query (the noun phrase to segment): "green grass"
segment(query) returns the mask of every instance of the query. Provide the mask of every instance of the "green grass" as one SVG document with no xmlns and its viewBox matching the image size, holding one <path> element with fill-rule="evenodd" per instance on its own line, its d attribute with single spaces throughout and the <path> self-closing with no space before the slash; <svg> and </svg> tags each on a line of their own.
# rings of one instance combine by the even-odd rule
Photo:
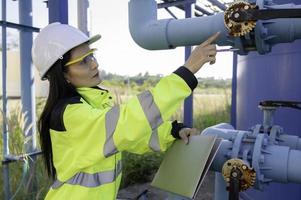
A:
<svg viewBox="0 0 301 200">
<path fill-rule="evenodd" d="M 194 93 L 194 115 L 194 127 L 198 128 L 201 132 L 205 128 L 221 122 L 229 122 L 230 118 L 230 89 L 212 88 L 197 88 Z M 143 155 L 137 155 L 126 152 L 123 152 L 123 172 L 122 187 L 137 183 L 149 182 L 158 168 L 163 158 L 163 153 L 151 153 Z M 10 108 L 8 121 L 10 136 L 9 144 L 10 146 L 10 153 L 18 155 L 24 153 L 24 146 L 25 142 L 23 134 L 24 117 L 20 112 L 21 108 L 17 106 Z M 35 177 L 36 181 L 37 189 L 34 194 L 30 194 L 26 189 L 27 182 L 21 185 L 21 189 L 16 198 L 17 200 L 38 199 L 43 199 L 45 196 L 51 183 L 51 182 L 47 177 L 40 155 L 36 163 Z M 118 103 L 126 102 L 131 97 L 139 92 L 144 90 L 146 88 L 133 88 L 116 85 L 109 89 L 116 95 L 116 99 Z M 20 162 L 10 164 L 10 177 L 11 193 L 13 194 L 19 185 L 22 178 L 22 171 L 23 163 Z M 172 118 L 182 121 L 183 115 L 183 108 L 182 106 Z M 37 117 L 39 114 L 44 104 L 44 99 L 37 99 Z M 0 199 L 3 199 L 3 175 L 1 169 L 0 182 Z M 2 138 L 0 144 L 1 145 L 0 156 L 1 160 L 3 159 L 2 150 Z M 2 131 L 2 119 L 0 119 L 0 127 Z"/>
</svg>

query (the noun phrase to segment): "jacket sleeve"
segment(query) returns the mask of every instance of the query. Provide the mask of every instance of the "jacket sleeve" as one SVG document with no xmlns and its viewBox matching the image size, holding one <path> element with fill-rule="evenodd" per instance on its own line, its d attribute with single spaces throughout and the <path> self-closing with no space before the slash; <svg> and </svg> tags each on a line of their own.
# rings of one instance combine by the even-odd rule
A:
<svg viewBox="0 0 301 200">
<path fill-rule="evenodd" d="M 136 97 L 132 99 L 126 104 L 120 106 L 120 113 L 119 118 L 113 137 L 115 147 L 120 151 L 125 150 L 137 153 L 144 153 L 151 150 L 154 151 L 165 151 L 175 138 L 171 134 L 172 125 L 169 121 L 170 118 L 182 104 L 183 100 L 191 94 L 192 90 L 196 87 L 197 83 L 193 74 L 184 67 L 178 69 L 176 72 L 164 78 L 153 88 L 140 94 Z"/>
<path fill-rule="evenodd" d="M 193 74 L 185 68 L 182 67 L 170 75 L 162 78 L 156 86 L 150 90 L 144 92 L 129 100 L 127 103 L 102 110 L 94 108 L 87 104 L 77 105 L 68 105 L 64 113 L 64 122 L 68 135 L 60 136 L 54 136 L 51 138 L 60 137 L 58 139 L 68 141 L 69 151 L 73 151 L 73 159 L 78 159 L 77 163 L 82 159 L 81 165 L 88 165 L 95 161 L 112 155 L 119 151 L 128 151 L 136 153 L 143 153 L 151 151 L 165 151 L 175 138 L 171 135 L 172 123 L 168 120 L 180 106 L 184 99 L 190 95 L 192 91 L 197 85 L 197 81 Z"/>
</svg>

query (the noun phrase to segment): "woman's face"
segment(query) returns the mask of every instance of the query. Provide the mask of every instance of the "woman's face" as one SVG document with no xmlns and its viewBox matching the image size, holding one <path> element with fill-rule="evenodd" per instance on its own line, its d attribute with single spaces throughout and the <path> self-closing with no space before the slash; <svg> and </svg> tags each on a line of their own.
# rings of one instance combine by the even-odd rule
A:
<svg viewBox="0 0 301 200">
<path fill-rule="evenodd" d="M 65 73 L 64 75 L 67 81 L 71 83 L 73 86 L 78 87 L 92 87 L 98 85 L 101 81 L 100 75 L 98 69 L 98 65 L 97 61 L 93 55 L 90 48 L 88 44 L 83 44 L 71 50 L 71 56 L 70 60 L 72 64 L 71 64 L 67 66 L 64 66 L 68 68 Z M 75 61 L 78 60 L 78 62 L 72 63 L 72 61 Z"/>
</svg>

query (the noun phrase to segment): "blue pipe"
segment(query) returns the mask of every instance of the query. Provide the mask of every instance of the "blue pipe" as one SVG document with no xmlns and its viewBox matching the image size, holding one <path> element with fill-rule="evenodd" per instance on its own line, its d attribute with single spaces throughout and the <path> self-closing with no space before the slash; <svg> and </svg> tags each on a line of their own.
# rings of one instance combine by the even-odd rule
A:
<svg viewBox="0 0 301 200">
<path fill-rule="evenodd" d="M 236 125 L 236 108 L 237 102 L 236 104 L 237 98 L 237 55 L 238 57 L 237 53 L 234 52 L 233 55 L 233 66 L 232 71 L 233 69 L 232 76 L 232 89 L 231 106 L 231 124 L 235 129 Z"/>
<path fill-rule="evenodd" d="M 165 19 L 157 20 L 157 5 L 155 0 L 130 0 L 129 5 L 129 26 L 131 35 L 134 41 L 143 48 L 151 50 L 168 49 L 175 48 L 179 46 L 190 46 L 197 45 L 206 40 L 210 36 L 219 31 L 221 34 L 217 41 L 218 46 L 233 46 L 240 49 L 239 54 L 245 54 L 252 50 L 256 50 L 261 54 L 265 54 L 271 51 L 272 46 L 279 43 L 287 43 L 301 38 L 301 31 L 299 28 L 301 25 L 301 19 L 278 19 L 266 21 L 258 21 L 254 31 L 255 35 L 255 39 L 247 35 L 242 38 L 235 38 L 228 35 L 228 31 L 224 24 L 224 13 L 217 13 L 217 15 L 185 19 Z M 269 8 L 278 8 L 274 4 L 273 6 L 269 6 Z"/>
<path fill-rule="evenodd" d="M 24 136 L 27 141 L 25 144 L 25 152 L 29 153 L 33 152 L 37 150 L 36 137 L 36 111 L 34 79 L 34 74 L 33 67 L 31 64 L 31 51 L 33 40 L 33 36 L 32 31 L 21 29 L 20 32 L 20 59 L 21 67 L 20 71 L 21 79 L 21 92 L 22 112 L 24 116 L 25 123 L 23 132 Z M 32 1 L 30 0 L 25 1 L 19 1 L 19 23 L 27 26 L 32 27 Z M 27 173 L 27 170 L 23 171 L 23 177 L 29 181 L 27 184 L 27 191 L 33 194 L 37 191 L 37 185 L 35 175 L 35 163 L 36 159 L 34 158 L 31 160 L 29 160 L 29 173 Z M 33 178 L 29 179 L 31 175 Z M 25 162 L 23 165 L 27 165 Z"/>
<path fill-rule="evenodd" d="M 159 3 L 157 6 L 158 9 L 162 8 L 177 7 L 181 9 L 182 9 L 181 5 L 182 6 L 186 4 L 190 4 L 189 5 L 194 3 L 197 1 L 195 0 L 177 0 L 175 1 L 164 1 L 164 3 Z M 185 11 L 185 8 L 184 9 Z"/>
<path fill-rule="evenodd" d="M 234 130 L 232 126 L 224 123 L 206 129 L 201 133 L 204 135 L 216 135 L 220 138 L 223 138 L 221 145 L 210 169 L 217 172 L 220 172 L 224 163 L 229 159 L 234 158 L 240 158 L 244 160 L 254 167 L 258 175 L 257 180 L 258 184 L 255 186 L 260 189 L 263 189 L 263 184 L 274 181 L 284 183 L 301 183 L 301 172 L 299 168 L 301 164 L 301 151 L 293 149 L 288 146 L 283 146 L 271 144 L 268 141 L 269 137 L 265 134 L 258 133 L 255 128 L 253 132 Z M 287 135 L 288 138 L 291 135 Z"/>
<path fill-rule="evenodd" d="M 226 187 L 226 182 L 225 182 L 223 177 L 221 173 L 219 172 L 215 172 L 215 179 L 214 196 L 214 200 L 228 200 L 229 193 L 226 189 L 227 185 Z"/>
<path fill-rule="evenodd" d="M 185 99 L 184 104 L 184 120 L 183 120 L 185 125 L 189 127 L 193 127 L 193 92 L 190 96 Z M 186 4 L 184 5 L 185 9 L 185 18 L 191 18 L 191 4 Z M 191 46 L 186 46 L 185 49 L 185 61 L 188 59 L 191 53 Z"/>
<path fill-rule="evenodd" d="M 6 87 L 7 75 L 7 58 L 6 29 L 6 0 L 2 0 L 2 18 L 3 22 L 2 29 L 2 102 L 3 122 L 3 157 L 5 160 L 5 156 L 9 154 L 9 134 L 6 120 L 7 118 L 7 96 L 6 92 L 7 86 Z M 3 169 L 3 183 L 4 199 L 7 200 L 10 198 L 10 193 L 9 172 L 9 166 L 4 164 Z"/>
<path fill-rule="evenodd" d="M 40 29 L 35 27 L 28 26 L 26 25 L 20 24 L 9 22 L 5 22 L 7 28 L 17 29 L 21 30 L 20 29 L 36 32 L 39 32 Z M 0 22 L 0 26 L 2 26 L 4 22 L 1 19 Z"/>
<path fill-rule="evenodd" d="M 49 14 L 49 23 L 55 22 L 59 22 L 63 24 L 68 24 L 68 0 L 48 0 Z"/>
<path fill-rule="evenodd" d="M 36 150 L 37 146 L 36 145 L 36 120 L 35 122 L 36 116 L 35 101 L 34 78 L 34 73 L 33 68 L 31 64 L 31 51 L 33 39 L 33 35 L 31 31 L 27 31 L 20 29 L 20 47 L 21 79 L 21 94 L 22 108 L 22 112 L 25 116 L 25 120 L 24 133 L 25 138 L 29 139 L 25 146 L 26 153 L 32 152 Z M 20 23 L 28 26 L 32 26 L 32 0 L 25 1 L 19 1 L 19 19 Z"/>
<path fill-rule="evenodd" d="M 203 17 L 184 19 L 167 19 L 157 20 L 157 5 L 155 0 L 131 0 L 129 3 L 129 26 L 132 37 L 137 44 L 146 49 L 152 50 L 161 49 L 167 49 L 174 48 L 178 46 L 191 46 L 199 44 L 213 34 L 219 31 L 222 33 L 217 42 L 220 46 L 227 45 L 233 45 L 233 42 L 227 36 L 228 32 L 224 25 L 223 18 L 223 13 L 219 13 L 215 15 Z"/>
<path fill-rule="evenodd" d="M 77 10 L 78 18 L 77 17 L 78 24 L 78 28 L 84 33 L 88 36 L 90 35 L 89 30 L 88 32 L 87 21 L 87 13 L 89 6 L 89 1 L 87 0 L 77 0 L 77 4 L 78 8 Z"/>
</svg>

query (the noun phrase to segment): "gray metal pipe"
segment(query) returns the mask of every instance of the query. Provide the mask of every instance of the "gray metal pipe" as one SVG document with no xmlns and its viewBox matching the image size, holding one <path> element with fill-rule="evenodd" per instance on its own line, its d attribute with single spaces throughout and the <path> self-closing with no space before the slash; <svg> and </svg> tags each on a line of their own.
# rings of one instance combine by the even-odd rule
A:
<svg viewBox="0 0 301 200">
<path fill-rule="evenodd" d="M 267 43 L 272 44 L 285 43 L 292 42 L 297 39 L 301 39 L 301 28 L 300 30 L 301 23 L 301 19 L 291 18 L 293 19 L 280 19 L 263 22 L 264 26 L 266 27 L 268 31 L 268 35 L 266 39 L 265 40 Z"/>
<path fill-rule="evenodd" d="M 30 139 L 26 144 L 26 152 L 29 153 L 34 151 L 37 149 L 36 142 L 36 130 L 35 121 L 36 117 L 35 101 L 34 78 L 34 74 L 33 67 L 31 64 L 31 49 L 32 47 L 33 35 L 31 31 L 20 30 L 20 52 L 21 74 L 21 94 L 22 108 L 22 112 L 25 116 L 25 123 L 24 132 L 25 138 Z M 25 1 L 19 1 L 19 19 L 20 23 L 25 25 L 32 26 L 32 0 Z"/>
<path fill-rule="evenodd" d="M 301 183 L 301 175 L 300 171 L 301 161 L 301 151 L 295 150 L 291 150 L 289 154 L 288 163 L 288 180 L 295 183 Z"/>
<path fill-rule="evenodd" d="M 272 145 L 267 147 L 266 151 L 270 153 L 265 154 L 264 161 L 264 169 L 265 167 L 263 174 L 269 179 L 273 179 L 270 181 L 274 181 L 286 183 L 290 182 L 291 183 L 301 183 L 301 173 L 300 169 L 301 163 L 301 151 L 297 150 L 292 150 L 288 148 L 290 147 Z"/>
<path fill-rule="evenodd" d="M 229 159 L 236 157 L 243 158 L 243 160 L 248 160 L 248 162 L 252 161 L 252 165 L 256 164 L 259 166 L 253 166 L 259 175 L 258 178 L 261 183 L 265 183 L 273 181 L 285 183 L 291 182 L 296 183 L 301 183 L 301 173 L 300 169 L 301 161 L 301 151 L 299 150 L 291 149 L 291 146 L 297 146 L 299 143 L 299 138 L 287 136 L 281 138 L 291 145 L 289 146 L 272 145 L 263 139 L 261 141 L 260 138 L 264 138 L 265 134 L 252 135 L 251 132 L 245 131 L 240 131 L 231 129 L 231 126 L 226 124 L 221 124 L 210 128 L 205 129 L 201 134 L 210 135 L 216 135 L 225 140 L 222 140 L 221 145 L 211 166 L 210 169 L 217 172 L 221 172 L 223 164 Z M 243 152 L 247 150 L 249 156 L 244 158 Z M 249 137 L 244 137 L 240 140 L 237 140 L 241 135 Z M 297 140 L 294 144 L 290 144 L 293 139 Z M 238 155 L 235 154 L 237 150 Z M 259 155 L 255 154 L 259 152 Z"/>
<path fill-rule="evenodd" d="M 2 103 L 3 109 L 2 107 L 3 117 L 3 144 L 3 155 L 4 157 L 9 154 L 9 136 L 7 124 L 7 95 L 6 91 L 7 87 L 6 88 L 7 82 L 7 44 L 6 40 L 7 40 L 6 34 L 6 30 L 7 30 L 5 22 L 6 22 L 6 1 L 2 1 L 2 17 L 4 24 L 3 22 L 2 31 Z"/>
<path fill-rule="evenodd" d="M 249 131 L 247 131 L 235 130 L 232 125 L 231 125 L 227 123 L 222 123 L 207 128 L 202 131 L 202 134 L 206 135 L 209 134 L 209 135 L 213 133 L 219 137 L 224 139 L 227 140 L 233 141 L 236 137 L 239 132 L 244 132 L 249 135 L 253 133 Z M 295 135 L 281 134 L 277 140 L 277 145 L 284 146 L 286 146 L 292 149 L 297 150 L 301 150 L 301 138 Z"/>
<path fill-rule="evenodd" d="M 32 31 L 20 30 L 20 59 L 21 67 L 20 71 L 21 79 L 21 94 L 22 108 L 22 112 L 25 117 L 25 124 L 23 132 L 24 136 L 27 141 L 25 144 L 25 149 L 26 153 L 37 151 L 36 136 L 36 111 L 34 79 L 34 74 L 33 67 L 31 61 L 31 51 L 33 40 L 33 36 Z M 19 1 L 19 20 L 20 24 L 23 24 L 28 26 L 32 26 L 32 0 L 25 1 Z M 34 195 L 37 190 L 37 185 L 35 173 L 35 164 L 36 158 L 32 158 L 34 159 L 29 159 L 29 172 L 26 178 L 28 181 L 27 186 L 27 190 L 32 196 L 27 198 L 34 198 Z M 33 177 L 32 179 L 29 177 Z"/>
<path fill-rule="evenodd" d="M 201 17 L 186 19 L 157 19 L 157 4 L 155 0 L 130 0 L 129 5 L 129 28 L 133 39 L 137 44 L 143 48 L 151 50 L 168 49 L 175 48 L 179 46 L 190 46 L 197 45 L 206 40 L 208 37 L 217 32 L 221 32 L 220 36 L 216 42 L 220 46 L 233 46 L 240 49 L 239 54 L 245 54 L 250 51 L 255 50 L 261 54 L 265 54 L 271 51 L 272 46 L 279 43 L 286 43 L 291 42 L 297 39 L 301 39 L 301 20 L 296 18 L 290 19 L 279 19 L 262 21 L 258 21 L 254 31 L 255 35 L 255 39 L 247 36 L 244 38 L 245 42 L 239 37 L 230 37 L 228 31 L 224 24 L 224 14 L 223 12 L 210 16 Z M 269 6 L 271 8 L 286 7 L 281 5 Z M 244 43 L 252 44 L 251 47 L 248 46 L 244 46 Z"/>
<path fill-rule="evenodd" d="M 78 28 L 87 35 L 89 36 L 89 33 L 87 25 L 88 24 L 87 21 L 87 15 L 88 17 L 87 13 L 89 6 L 89 1 L 87 0 L 78 0 L 77 2 L 78 8 L 77 12 L 78 16 L 77 15 L 78 21 Z"/>
<path fill-rule="evenodd" d="M 199 44 L 218 31 L 222 32 L 217 42 L 220 46 L 230 45 L 234 44 L 226 38 L 227 32 L 228 32 L 224 24 L 223 17 L 223 13 L 219 13 L 215 15 L 187 19 L 171 20 L 166 28 L 167 38 L 171 47 L 175 47 L 189 45 L 193 46 Z"/>
<path fill-rule="evenodd" d="M 234 43 L 226 37 L 228 32 L 224 25 L 223 18 L 223 13 L 219 13 L 213 16 L 209 16 L 196 18 L 173 20 L 175 19 L 167 19 L 157 20 L 157 5 L 155 0 L 131 0 L 129 3 L 129 27 L 132 37 L 137 44 L 146 49 L 153 50 L 174 48 L 180 46 L 191 46 L 199 44 L 205 40 L 211 35 L 219 31 L 222 33 L 216 44 L 223 45 L 230 45 Z"/>
<path fill-rule="evenodd" d="M 214 200 L 228 200 L 229 192 L 226 190 L 227 186 L 222 174 L 223 173 L 217 172 L 215 172 L 215 177 L 214 194 Z"/>
<path fill-rule="evenodd" d="M 2 18 L 3 22 L 2 29 L 2 100 L 3 128 L 3 158 L 5 159 L 6 155 L 10 154 L 9 153 L 9 135 L 6 118 L 7 120 L 7 96 L 6 92 L 7 70 L 7 49 L 6 38 L 7 40 L 6 33 L 6 24 L 5 26 L 6 20 L 6 0 L 2 0 Z M 10 198 L 10 193 L 9 172 L 9 166 L 4 164 L 3 169 L 3 183 L 4 199 L 7 200 Z"/>
<path fill-rule="evenodd" d="M 291 135 L 280 135 L 279 138 L 279 145 L 284 146 L 288 146 L 292 149 L 299 150 L 301 150 L 301 138 L 297 137 L 299 136 Z"/>
</svg>

